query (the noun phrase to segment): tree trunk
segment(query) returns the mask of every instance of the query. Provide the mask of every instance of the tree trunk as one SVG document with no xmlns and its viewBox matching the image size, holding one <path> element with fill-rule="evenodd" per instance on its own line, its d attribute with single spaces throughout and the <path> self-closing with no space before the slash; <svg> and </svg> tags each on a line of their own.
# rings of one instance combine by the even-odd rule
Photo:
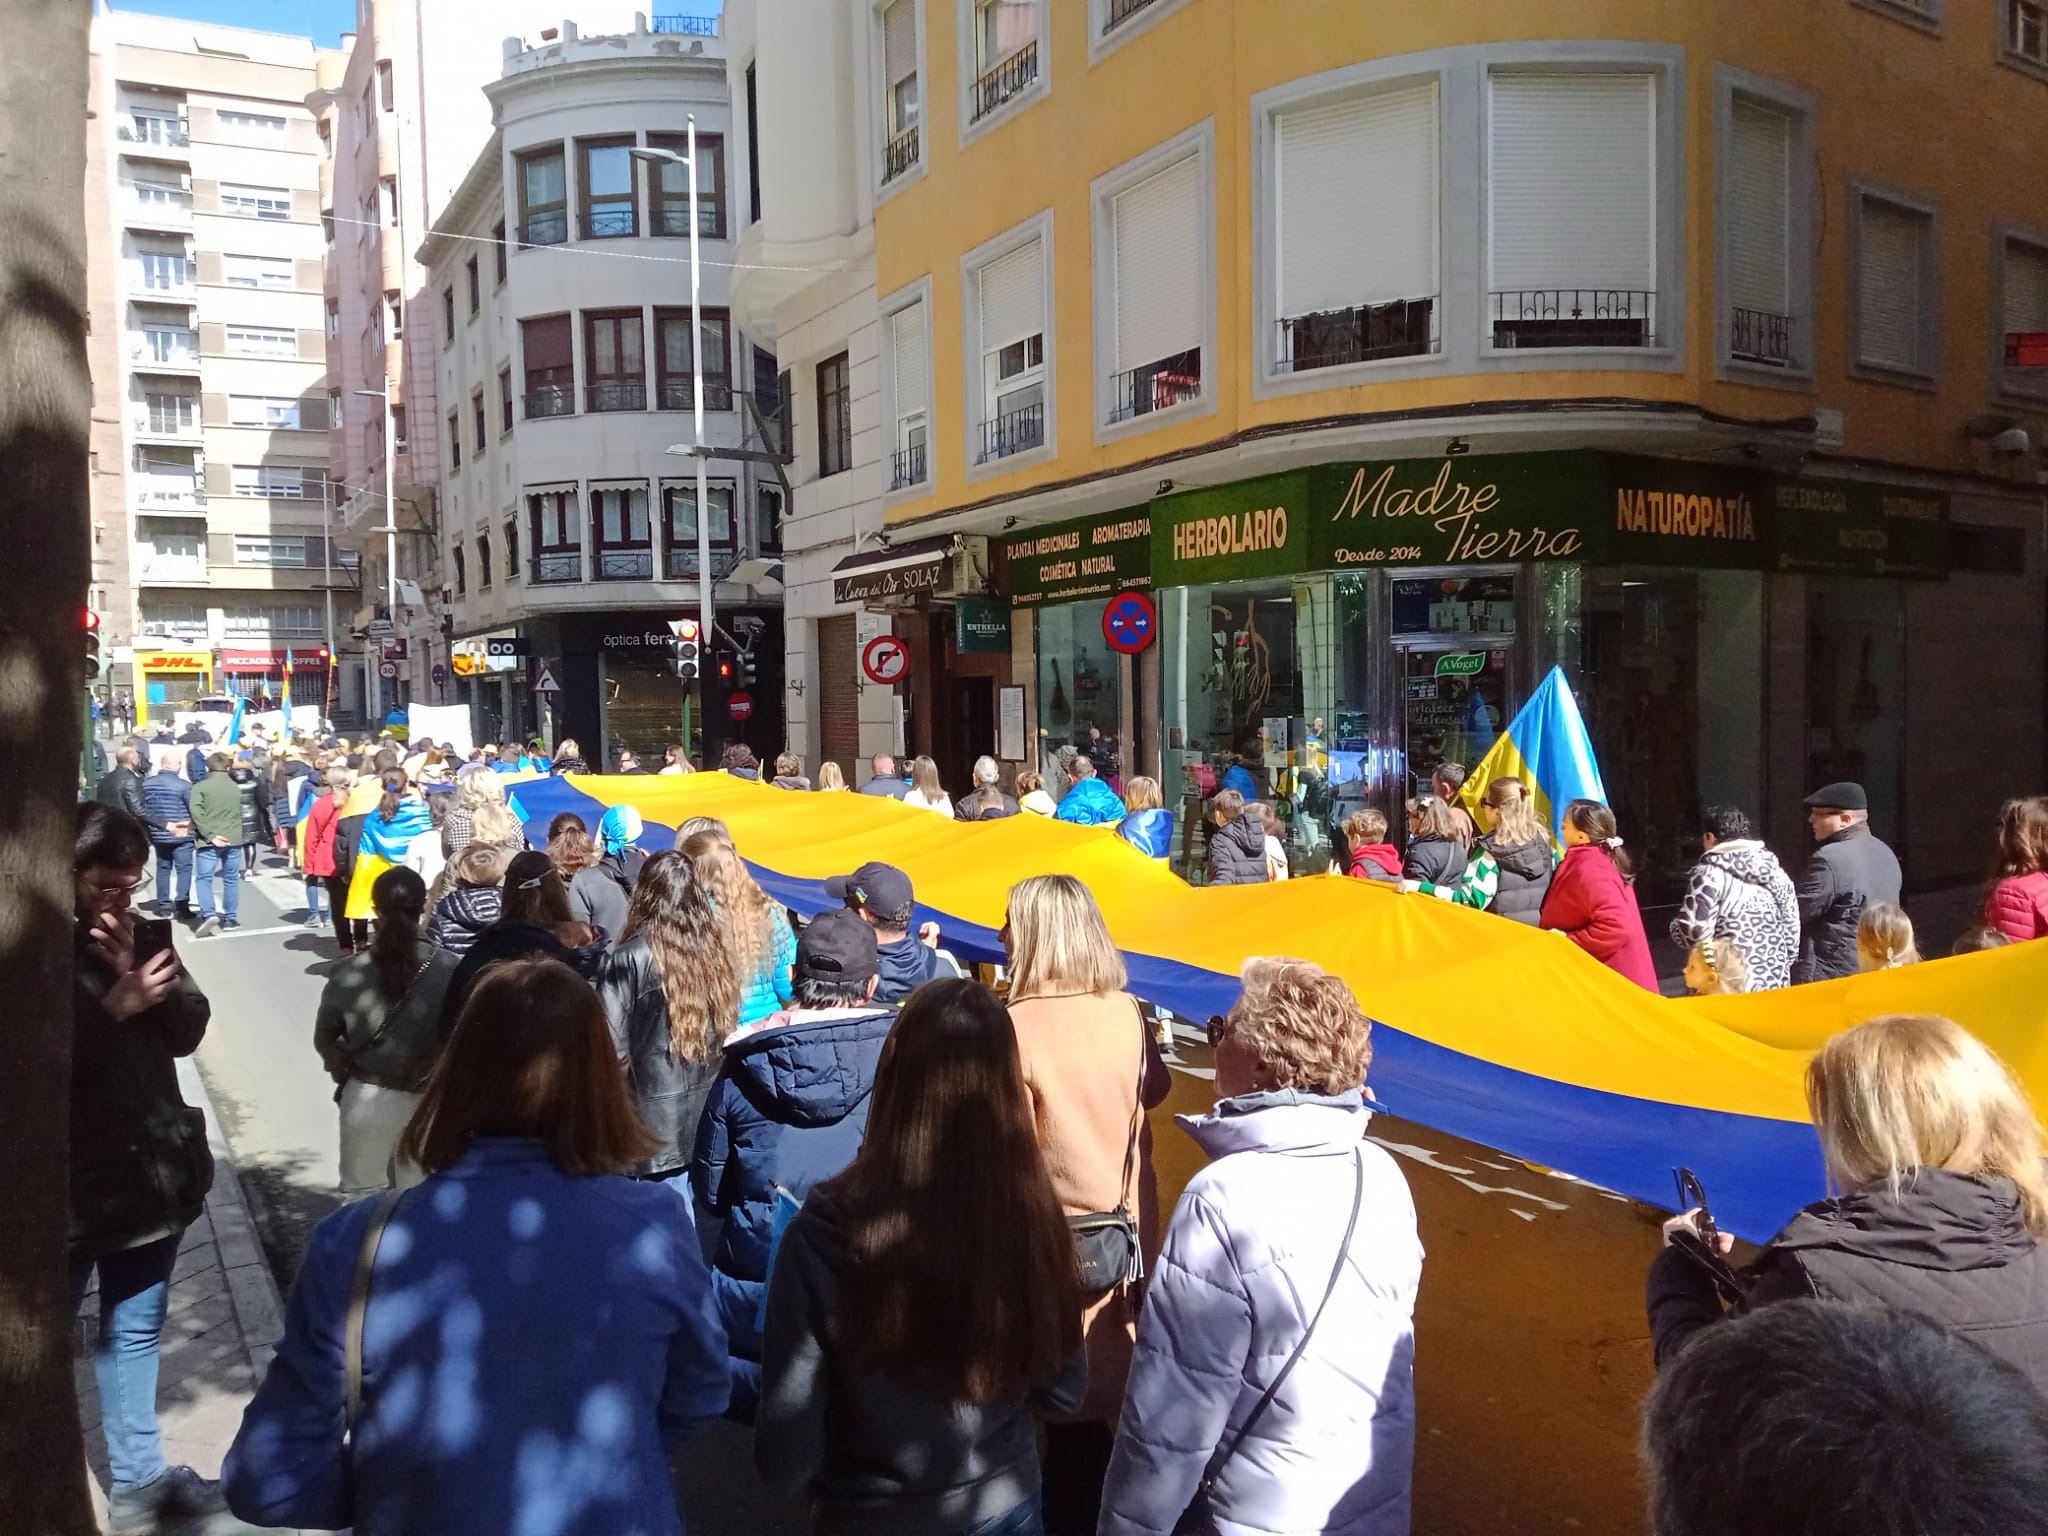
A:
<svg viewBox="0 0 2048 1536">
<path fill-rule="evenodd" d="M 88 568 L 87 455 L 91 391 L 86 362 L 84 211 L 88 0 L 0 0 L 0 535 L 8 581 L 0 607 L 0 995 L 7 1013 L 0 1027 L 0 1259 L 0 1530 L 30 1536 L 82 1536 L 95 1531 L 74 1387 L 66 1264 L 72 969 L 71 843 L 80 764 L 84 602 Z"/>
</svg>

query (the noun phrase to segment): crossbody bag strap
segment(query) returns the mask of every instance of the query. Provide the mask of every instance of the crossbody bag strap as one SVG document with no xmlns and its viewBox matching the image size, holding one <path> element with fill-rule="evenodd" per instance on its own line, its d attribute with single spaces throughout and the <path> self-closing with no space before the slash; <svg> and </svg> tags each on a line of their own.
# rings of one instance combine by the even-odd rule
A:
<svg viewBox="0 0 2048 1536">
<path fill-rule="evenodd" d="M 431 965 L 438 950 L 423 938 L 421 942 L 426 954 L 405 992 L 387 1008 L 383 1019 L 361 1044 L 352 1047 L 345 1033 L 337 1047 L 347 1063 L 348 1071 L 352 1075 L 357 1061 L 380 1042 L 389 1032 L 399 1015 L 411 999 L 424 972 Z"/>
<path fill-rule="evenodd" d="M 1362 1205 L 1363 1185 L 1363 1149 L 1354 1153 L 1355 1184 L 1353 1205 L 1325 1293 L 1303 1335 L 1278 1373 L 1265 1390 L 1227 1447 L 1208 1470 L 1203 1482 L 1204 1492 L 1208 1491 L 1221 1471 L 1270 1408 L 1279 1391 L 1305 1352 L 1336 1289 L 1344 1269 Z"/>
<path fill-rule="evenodd" d="M 352 1433 L 358 1420 L 361 1407 L 364 1366 L 364 1329 L 375 1263 L 385 1229 L 403 1192 L 391 1189 L 378 1197 L 359 1249 L 352 1279 L 345 1326 L 345 1428 Z"/>
<path fill-rule="evenodd" d="M 1132 1188 L 1136 1165 L 1136 1155 L 1144 1117 L 1143 1089 L 1149 1065 L 1149 1043 L 1142 1010 L 1134 996 L 1132 1001 L 1139 1028 L 1140 1047 L 1134 1107 L 1120 1194 L 1120 1209 L 1128 1210 L 1132 1199 Z"/>
</svg>

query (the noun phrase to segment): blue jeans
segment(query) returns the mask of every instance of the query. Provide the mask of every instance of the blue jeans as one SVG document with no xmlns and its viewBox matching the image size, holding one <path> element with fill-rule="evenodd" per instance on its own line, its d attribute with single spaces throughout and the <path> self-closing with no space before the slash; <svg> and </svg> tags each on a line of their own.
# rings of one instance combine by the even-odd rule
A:
<svg viewBox="0 0 2048 1536">
<path fill-rule="evenodd" d="M 308 914 L 307 921 L 314 924 L 319 923 L 322 917 L 321 899 L 323 891 L 323 880 L 319 877 L 308 876 L 304 881 Z"/>
<path fill-rule="evenodd" d="M 1027 1500 L 1004 1515 L 996 1517 L 971 1529 L 965 1536 L 1043 1536 L 1044 1530 L 1039 1503 L 1035 1500 Z"/>
<path fill-rule="evenodd" d="M 159 1369 L 159 1337 L 166 1317 L 170 1282 L 181 1238 L 173 1235 L 145 1245 L 93 1259 L 73 1257 L 69 1274 L 74 1313 L 78 1310 L 95 1266 L 99 1276 L 99 1321 L 94 1367 L 111 1481 L 116 1492 L 146 1484 L 165 1472 L 158 1425 L 156 1399 Z"/>
<path fill-rule="evenodd" d="M 221 914 L 228 921 L 238 920 L 239 888 L 241 876 L 241 855 L 238 846 L 220 848 L 207 843 L 197 849 L 197 909 L 202 921 L 214 915 L 213 895 L 215 871 L 219 871 L 223 885 Z"/>
<path fill-rule="evenodd" d="M 176 875 L 176 902 L 182 906 L 190 901 L 193 875 L 194 851 L 192 843 L 188 841 L 178 844 L 156 843 L 156 898 L 160 906 L 171 901 L 171 879 L 174 867 Z"/>
</svg>

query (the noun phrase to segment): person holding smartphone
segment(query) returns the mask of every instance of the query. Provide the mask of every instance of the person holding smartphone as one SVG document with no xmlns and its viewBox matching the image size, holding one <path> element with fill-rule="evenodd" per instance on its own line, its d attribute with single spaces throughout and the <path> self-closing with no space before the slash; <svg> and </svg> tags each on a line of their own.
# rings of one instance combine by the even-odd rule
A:
<svg viewBox="0 0 2048 1536">
<path fill-rule="evenodd" d="M 185 1466 L 166 1466 L 157 1423 L 158 1346 L 181 1234 L 200 1214 L 214 1172 L 201 1112 L 182 1102 L 174 1059 L 195 1051 L 210 1021 L 210 1003 L 184 972 L 172 947 L 169 920 L 138 921 L 130 902 L 144 882 L 151 836 L 142 823 L 118 808 L 92 802 L 78 807 L 74 853 L 75 977 L 72 1070 L 69 1274 L 74 1311 L 96 1270 L 100 1287 L 95 1369 L 109 1467 L 108 1526 L 115 1533 L 156 1530 L 160 1522 L 224 1508 L 218 1485 Z"/>
</svg>

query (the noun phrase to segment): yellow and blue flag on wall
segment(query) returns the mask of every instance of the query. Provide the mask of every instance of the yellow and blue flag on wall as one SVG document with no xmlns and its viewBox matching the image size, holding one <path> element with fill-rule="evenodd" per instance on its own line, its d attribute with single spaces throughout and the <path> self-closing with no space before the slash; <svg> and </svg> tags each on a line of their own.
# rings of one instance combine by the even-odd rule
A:
<svg viewBox="0 0 2048 1536">
<path fill-rule="evenodd" d="M 1576 798 L 1606 802 L 1606 794 L 1594 750 L 1573 694 L 1561 668 L 1555 666 L 1481 762 L 1473 768 L 1460 795 L 1468 809 L 1475 810 L 1489 783 L 1495 778 L 1518 777 L 1530 788 L 1539 820 L 1548 827 L 1554 840 L 1560 836 L 1564 809 Z"/>
</svg>

